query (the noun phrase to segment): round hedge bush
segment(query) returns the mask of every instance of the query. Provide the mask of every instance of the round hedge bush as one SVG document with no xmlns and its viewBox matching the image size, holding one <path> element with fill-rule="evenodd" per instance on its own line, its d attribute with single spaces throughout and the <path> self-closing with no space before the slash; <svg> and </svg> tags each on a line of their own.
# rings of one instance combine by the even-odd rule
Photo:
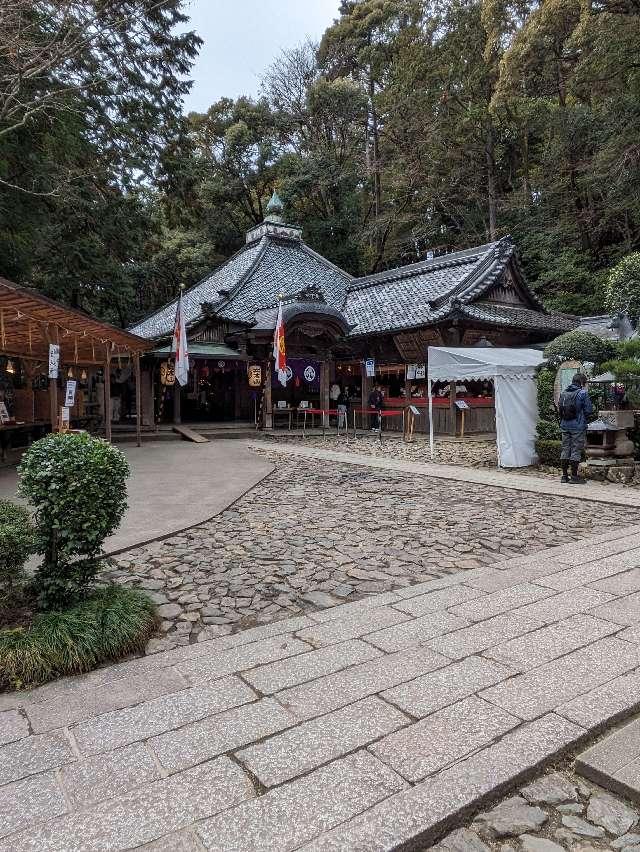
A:
<svg viewBox="0 0 640 852">
<path fill-rule="evenodd" d="M 97 589 L 86 599 L 67 609 L 51 611 L 37 615 L 29 627 L 0 630 L 0 690 L 29 688 L 61 676 L 86 672 L 105 662 L 115 660 L 129 653 L 142 651 L 156 624 L 155 606 L 149 597 L 139 590 L 114 585 Z"/>
<path fill-rule="evenodd" d="M 76 596 L 89 588 L 100 570 L 101 547 L 106 537 L 116 530 L 126 509 L 126 479 L 129 473 L 128 461 L 121 451 L 103 440 L 86 434 L 59 433 L 49 435 L 33 444 L 24 456 L 19 468 L 21 494 L 29 499 L 35 510 L 38 550 L 45 557 L 35 579 L 41 607 L 52 608 L 67 604 Z"/>
<path fill-rule="evenodd" d="M 555 361 L 574 360 L 581 362 L 592 362 L 597 366 L 615 356 L 617 349 L 616 344 L 612 341 L 601 338 L 589 332 L 574 330 L 561 335 L 549 343 L 544 350 L 544 358 Z"/>
</svg>

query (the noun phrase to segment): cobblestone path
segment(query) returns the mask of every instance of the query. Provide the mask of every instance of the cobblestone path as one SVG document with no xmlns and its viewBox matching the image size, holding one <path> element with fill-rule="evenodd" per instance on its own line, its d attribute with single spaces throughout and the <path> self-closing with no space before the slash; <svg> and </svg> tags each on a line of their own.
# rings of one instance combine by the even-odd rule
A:
<svg viewBox="0 0 640 852">
<path fill-rule="evenodd" d="M 160 633 L 148 643 L 150 653 L 229 634 L 250 627 L 478 567 L 634 523 L 638 511 L 618 506 L 595 506 L 576 500 L 406 474 L 271 454 L 277 471 L 216 518 L 179 536 L 132 550 L 116 557 L 111 575 L 119 582 L 139 586 L 153 594 L 163 620 Z"/>
</svg>

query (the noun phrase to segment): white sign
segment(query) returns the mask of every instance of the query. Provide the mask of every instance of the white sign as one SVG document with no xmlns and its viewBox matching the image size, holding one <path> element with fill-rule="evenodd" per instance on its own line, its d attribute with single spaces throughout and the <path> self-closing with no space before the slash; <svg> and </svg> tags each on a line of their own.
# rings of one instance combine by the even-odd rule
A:
<svg viewBox="0 0 640 852">
<path fill-rule="evenodd" d="M 61 407 L 61 424 L 69 424 L 70 420 L 70 411 L 69 407 Z"/>
<path fill-rule="evenodd" d="M 416 364 L 416 368 L 415 377 L 417 379 L 424 379 L 426 376 L 426 364 Z"/>
<path fill-rule="evenodd" d="M 420 413 L 419 409 L 415 406 L 410 404 L 409 408 L 411 412 L 414 416 L 418 416 L 421 414 Z"/>
<path fill-rule="evenodd" d="M 416 364 L 407 364 L 406 379 L 408 380 L 414 380 L 416 377 Z"/>
<path fill-rule="evenodd" d="M 10 420 L 8 410 L 4 402 L 0 402 L 0 423 L 8 423 Z"/>
<path fill-rule="evenodd" d="M 366 377 L 375 377 L 375 363 L 374 359 L 367 359 L 365 362 L 365 369 Z"/>
<path fill-rule="evenodd" d="M 60 358 L 60 346 L 57 344 L 49 344 L 49 371 L 48 373 L 49 377 L 54 379 L 58 378 Z"/>
<path fill-rule="evenodd" d="M 457 400 L 456 399 L 455 404 L 459 411 L 460 410 L 468 410 L 469 406 L 465 400 Z"/>
<path fill-rule="evenodd" d="M 75 403 L 75 397 L 76 393 L 77 381 L 75 380 L 68 380 L 66 383 L 65 406 L 69 407 L 73 407 Z"/>
</svg>

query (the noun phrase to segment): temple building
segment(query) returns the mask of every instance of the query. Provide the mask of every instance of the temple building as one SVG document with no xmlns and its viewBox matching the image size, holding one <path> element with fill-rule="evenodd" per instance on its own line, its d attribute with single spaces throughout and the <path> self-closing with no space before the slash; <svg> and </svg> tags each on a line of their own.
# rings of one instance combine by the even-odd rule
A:
<svg viewBox="0 0 640 852">
<path fill-rule="evenodd" d="M 300 228 L 284 223 L 282 202 L 274 192 L 264 222 L 247 233 L 245 246 L 183 295 L 191 366 L 188 386 L 181 389 L 172 381 L 171 344 L 177 306 L 175 300 L 133 326 L 129 332 L 154 342 L 154 349 L 142 362 L 147 374 L 143 416 L 145 423 L 230 421 L 259 422 L 267 427 L 292 423 L 292 413 L 308 408 L 334 408 L 338 390 L 346 389 L 357 405 L 366 406 L 371 386 L 380 385 L 387 407 L 424 406 L 426 352 L 429 345 L 466 346 L 486 345 L 527 346 L 544 342 L 578 325 L 575 317 L 547 312 L 525 281 L 511 238 L 436 257 L 356 279 L 305 245 Z M 477 413 L 468 423 L 471 431 L 491 431 L 493 412 L 491 388 L 458 389 Z M 271 368 L 273 337 L 280 298 L 286 330 L 287 380 L 284 388 Z M 455 428 L 454 390 L 441 388 L 437 428 L 446 432 Z"/>
</svg>

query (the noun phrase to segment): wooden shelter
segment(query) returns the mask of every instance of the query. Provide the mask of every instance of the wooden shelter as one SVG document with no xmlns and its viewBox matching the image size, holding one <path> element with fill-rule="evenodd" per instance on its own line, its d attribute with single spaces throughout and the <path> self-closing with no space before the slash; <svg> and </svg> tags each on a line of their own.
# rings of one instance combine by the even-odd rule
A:
<svg viewBox="0 0 640 852">
<path fill-rule="evenodd" d="M 87 368 L 95 367 L 104 371 L 104 427 L 107 440 L 111 440 L 110 368 L 115 359 L 131 361 L 135 372 L 136 404 L 136 430 L 138 446 L 141 441 L 141 407 L 140 356 L 152 347 L 149 342 L 129 332 L 98 320 L 80 311 L 66 307 L 34 291 L 0 277 L 0 354 L 5 364 L 5 374 L 15 374 L 14 361 L 26 363 L 25 375 L 31 379 L 31 393 L 35 395 L 36 377 L 48 386 L 49 403 L 48 408 L 49 422 L 41 420 L 42 426 L 56 430 L 60 411 L 58 396 L 60 379 L 48 379 L 49 350 L 52 343 L 60 347 L 60 368 L 65 364 L 71 373 L 77 365 L 82 374 L 87 374 Z M 32 409 L 35 421 L 35 400 Z"/>
</svg>

